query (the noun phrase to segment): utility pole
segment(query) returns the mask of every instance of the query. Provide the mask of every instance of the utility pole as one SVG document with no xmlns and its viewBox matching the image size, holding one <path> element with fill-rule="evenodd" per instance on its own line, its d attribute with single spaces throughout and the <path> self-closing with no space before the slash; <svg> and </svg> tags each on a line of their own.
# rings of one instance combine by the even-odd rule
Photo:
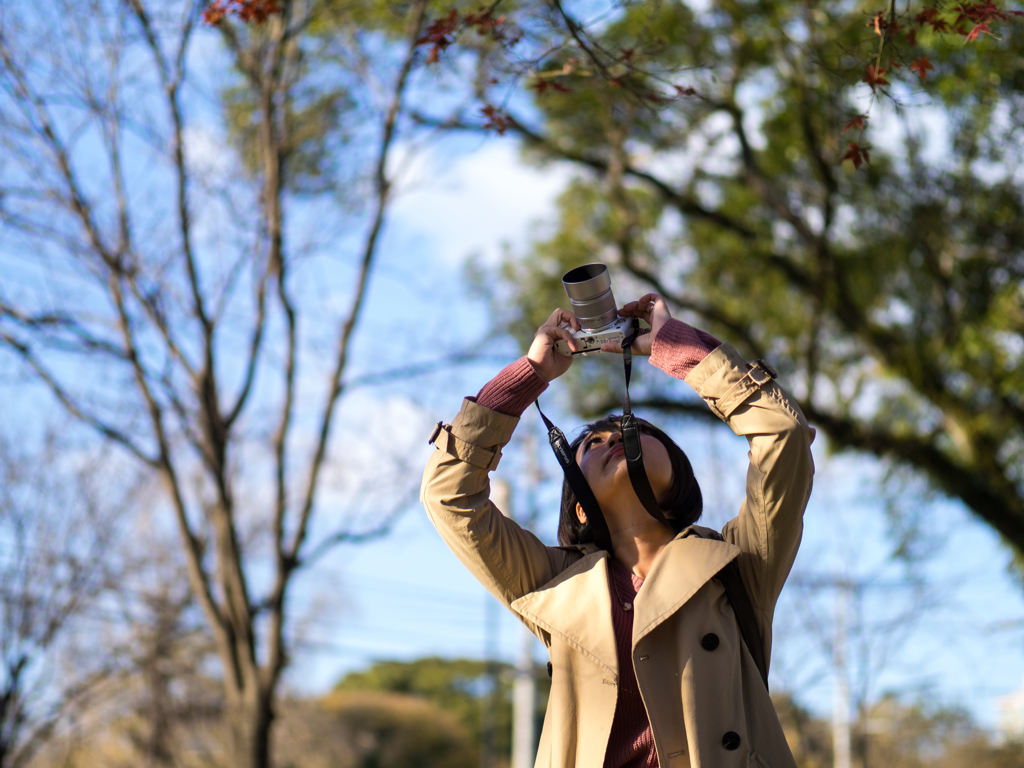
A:
<svg viewBox="0 0 1024 768">
<path fill-rule="evenodd" d="M 835 593 L 835 630 L 833 644 L 833 659 L 835 682 L 833 692 L 833 707 L 832 730 L 833 734 L 834 768 L 851 768 L 851 696 L 850 692 L 847 643 L 848 639 L 848 618 L 850 585 L 845 582 L 837 582 Z"/>
<path fill-rule="evenodd" d="M 488 684 L 488 690 L 482 698 L 481 759 L 481 768 L 495 768 L 497 764 L 497 731 L 498 709 L 500 698 L 500 690 L 499 667 L 497 659 L 497 640 L 499 619 L 497 602 L 488 594 L 486 598 L 485 611 L 485 653 Z"/>
<path fill-rule="evenodd" d="M 511 768 L 532 768 L 535 762 L 536 738 L 535 716 L 536 708 L 536 684 L 534 658 L 535 639 L 524 624 L 519 629 L 519 652 L 517 660 L 513 693 L 513 728 Z M 532 429 L 526 432 L 523 442 L 523 454 L 526 465 L 524 475 L 527 482 L 526 493 L 527 498 L 526 515 L 519 520 L 524 528 L 532 529 L 536 523 L 538 514 L 536 499 L 536 490 L 542 479 L 537 454 L 536 430 Z"/>
<path fill-rule="evenodd" d="M 485 598 L 485 656 L 489 689 L 482 698 L 481 739 L 481 768 L 495 768 L 497 761 L 497 730 L 498 710 L 500 702 L 500 686 L 498 656 L 499 607 L 494 598 L 489 594 Z M 496 478 L 491 481 L 491 502 L 507 516 L 511 503 L 511 488 L 508 482 L 502 479 Z"/>
<path fill-rule="evenodd" d="M 534 638 L 524 625 L 520 630 L 520 650 L 516 666 L 513 693 L 513 731 L 511 768 L 532 768 L 535 760 L 535 729 L 536 683 L 534 675 L 534 666 L 533 649 Z"/>
</svg>

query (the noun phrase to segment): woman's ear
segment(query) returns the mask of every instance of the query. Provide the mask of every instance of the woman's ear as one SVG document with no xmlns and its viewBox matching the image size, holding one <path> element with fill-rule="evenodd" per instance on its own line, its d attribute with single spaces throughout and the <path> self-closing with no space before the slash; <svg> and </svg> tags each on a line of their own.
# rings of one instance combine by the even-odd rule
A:
<svg viewBox="0 0 1024 768">
<path fill-rule="evenodd" d="M 588 521 L 587 522 L 587 517 L 581 505 L 582 504 L 577 503 L 576 508 L 576 514 L 578 519 L 581 524 L 586 525 Z"/>
</svg>

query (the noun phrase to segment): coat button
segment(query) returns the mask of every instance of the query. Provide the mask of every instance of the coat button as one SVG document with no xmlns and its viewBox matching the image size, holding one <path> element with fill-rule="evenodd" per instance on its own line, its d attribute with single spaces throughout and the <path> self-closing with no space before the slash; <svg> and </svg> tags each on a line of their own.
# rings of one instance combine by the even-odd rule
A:
<svg viewBox="0 0 1024 768">
<path fill-rule="evenodd" d="M 741 743 L 741 737 L 735 732 L 730 731 L 730 732 L 725 733 L 722 739 L 722 743 L 725 749 L 731 751 L 738 749 Z"/>
<path fill-rule="evenodd" d="M 713 651 L 717 649 L 720 643 L 719 637 L 713 633 L 709 633 L 704 635 L 701 641 L 702 647 L 707 651 Z"/>
<path fill-rule="evenodd" d="M 549 678 L 553 678 L 553 667 L 552 662 L 548 661 L 546 667 Z"/>
</svg>

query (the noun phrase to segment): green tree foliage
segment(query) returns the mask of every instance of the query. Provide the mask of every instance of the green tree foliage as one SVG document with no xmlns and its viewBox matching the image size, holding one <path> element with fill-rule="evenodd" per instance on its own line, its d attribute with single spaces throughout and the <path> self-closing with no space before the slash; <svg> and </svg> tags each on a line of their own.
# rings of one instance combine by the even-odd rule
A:
<svg viewBox="0 0 1024 768">
<path fill-rule="evenodd" d="M 835 448 L 865 451 L 918 472 L 998 531 L 1018 554 L 1024 551 L 1024 93 L 1024 28 L 1014 23 L 971 46 L 946 38 L 925 39 L 935 68 L 915 91 L 906 83 L 873 98 L 871 163 L 855 171 L 840 126 L 865 111 L 870 93 L 856 52 L 875 31 L 866 25 L 875 9 L 863 4 L 754 2 L 721 2 L 699 12 L 682 2 L 630 5 L 592 32 L 606 51 L 641 50 L 650 71 L 677 72 L 698 94 L 657 107 L 594 73 L 562 78 L 570 90 L 534 89 L 535 117 L 509 106 L 509 127 L 535 162 L 571 162 L 582 171 L 560 200 L 553 224 L 528 253 L 506 262 L 499 297 L 506 325 L 525 337 L 546 317 L 552 304 L 567 305 L 558 280 L 566 268 L 595 259 L 611 263 L 620 302 L 654 289 L 665 295 L 678 313 L 738 347 L 750 358 L 766 357 L 776 365 L 808 416 Z M 620 407 L 619 379 L 587 362 L 576 375 L 573 401 L 582 416 Z M 707 415 L 683 387 L 652 381 L 640 408 Z"/>
<path fill-rule="evenodd" d="M 488 678 L 492 671 L 489 662 L 469 659 L 445 659 L 437 657 L 428 657 L 409 662 L 379 661 L 364 671 L 350 673 L 336 685 L 335 692 L 383 691 L 419 697 L 452 714 L 465 729 L 478 750 L 483 738 L 484 712 L 489 703 L 485 699 L 493 694 Z M 494 719 L 496 754 L 506 760 L 510 759 L 512 720 L 511 693 L 512 671 L 508 663 L 495 664 L 499 688 L 494 700 L 497 705 Z M 546 707 L 549 684 L 547 675 L 539 675 L 538 679 L 538 730 Z"/>
<path fill-rule="evenodd" d="M 932 706 L 920 701 L 907 704 L 892 696 L 886 696 L 869 709 L 853 726 L 854 738 L 853 764 L 859 768 L 961 768 L 1009 768 L 1024 765 L 1024 743 L 1011 741 L 994 743 L 990 735 L 980 728 L 967 713 L 956 708 Z M 828 768 L 833 765 L 831 723 L 810 713 L 790 697 L 775 697 L 774 702 L 799 768 Z"/>
<path fill-rule="evenodd" d="M 335 693 L 314 702 L 295 702 L 283 717 L 275 765 L 285 768 L 474 768 L 479 764 L 477 749 L 465 728 L 455 716 L 422 697 L 383 691 L 345 691 Z"/>
<path fill-rule="evenodd" d="M 905 704 L 888 695 L 873 706 L 857 728 L 860 734 L 856 747 L 862 765 L 892 768 L 959 768 L 966 765 L 975 768 L 1008 768 L 1024 764 L 1024 743 L 1012 741 L 994 743 L 989 735 L 977 726 L 966 712 L 955 708 L 939 707 L 920 702 Z"/>
<path fill-rule="evenodd" d="M 832 736 L 830 724 L 823 719 L 815 717 L 810 711 L 803 707 L 790 695 L 786 694 L 781 695 L 775 694 L 773 701 L 787 740 L 799 768 L 831 768 L 833 762 L 831 740 Z"/>
</svg>

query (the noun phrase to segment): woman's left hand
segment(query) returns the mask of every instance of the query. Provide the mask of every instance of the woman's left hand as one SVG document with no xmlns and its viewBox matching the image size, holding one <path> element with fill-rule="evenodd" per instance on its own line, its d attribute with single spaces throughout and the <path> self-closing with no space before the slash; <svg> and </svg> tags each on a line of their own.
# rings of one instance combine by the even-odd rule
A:
<svg viewBox="0 0 1024 768">
<path fill-rule="evenodd" d="M 671 317 L 667 304 L 658 293 L 648 293 L 636 301 L 631 302 L 622 307 L 617 313 L 622 317 L 636 317 L 648 323 L 651 327 L 650 332 L 639 336 L 631 345 L 632 353 L 638 355 L 650 355 L 654 339 L 662 327 Z M 602 352 L 622 353 L 622 348 L 620 342 L 608 342 L 601 347 Z"/>
</svg>

